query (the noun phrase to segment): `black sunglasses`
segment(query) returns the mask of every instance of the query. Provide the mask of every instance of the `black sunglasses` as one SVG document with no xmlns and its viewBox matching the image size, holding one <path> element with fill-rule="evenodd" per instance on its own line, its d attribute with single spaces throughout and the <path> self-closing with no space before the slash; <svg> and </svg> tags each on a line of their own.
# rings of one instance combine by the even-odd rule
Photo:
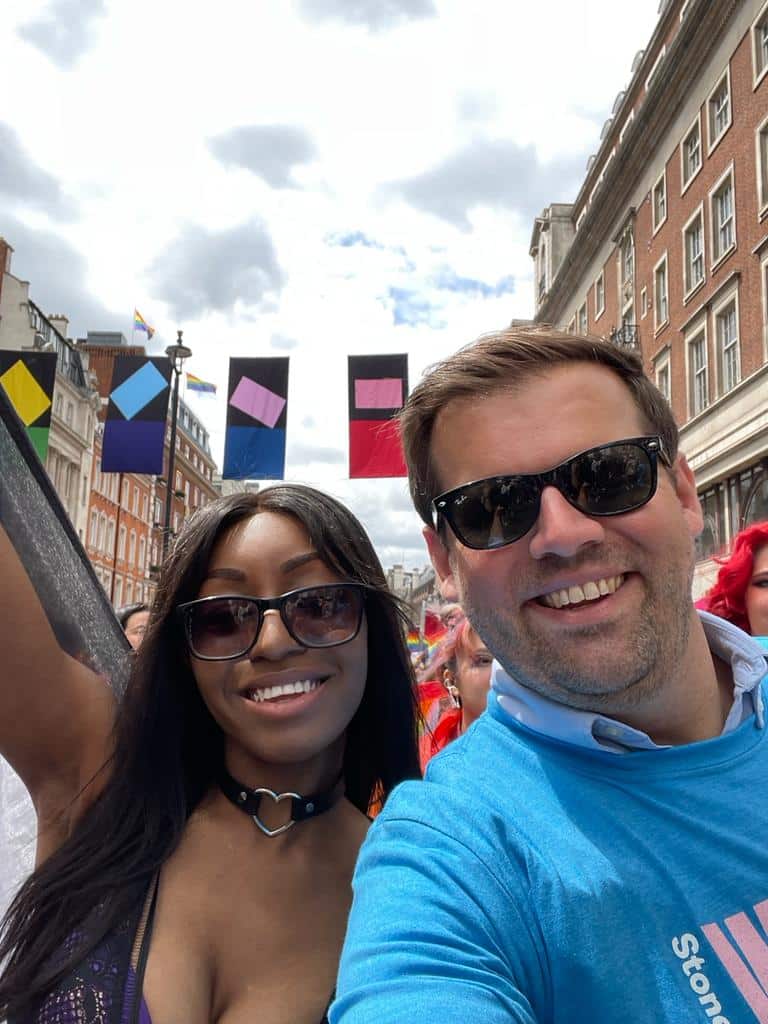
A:
<svg viewBox="0 0 768 1024">
<path fill-rule="evenodd" d="M 659 435 L 623 440 L 595 447 L 577 454 L 550 470 L 539 474 L 496 476 L 464 484 L 441 494 L 433 502 L 436 529 L 444 519 L 459 541 L 467 547 L 478 550 L 490 550 L 508 545 L 520 539 L 532 528 L 539 514 L 541 494 L 545 486 L 554 486 L 572 506 L 589 516 L 612 516 L 632 511 L 647 503 L 656 492 L 659 458 L 668 466 L 672 466 Z"/>
<path fill-rule="evenodd" d="M 232 660 L 243 657 L 253 648 L 259 636 L 266 611 L 277 610 L 287 631 L 296 642 L 307 648 L 327 648 L 350 642 L 359 632 L 364 612 L 366 587 L 355 582 L 301 588 L 274 598 L 261 598 L 239 595 L 218 595 L 180 604 L 175 611 L 182 622 L 189 650 L 196 659 L 209 661 Z"/>
</svg>

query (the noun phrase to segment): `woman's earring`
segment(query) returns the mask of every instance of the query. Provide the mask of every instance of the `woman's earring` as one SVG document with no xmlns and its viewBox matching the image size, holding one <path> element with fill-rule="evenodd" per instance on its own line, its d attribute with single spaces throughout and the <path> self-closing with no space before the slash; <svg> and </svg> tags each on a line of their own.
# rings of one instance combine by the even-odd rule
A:
<svg viewBox="0 0 768 1024">
<path fill-rule="evenodd" d="M 449 670 L 445 670 L 443 677 L 443 682 L 445 687 L 452 699 L 455 707 L 460 709 L 462 705 L 460 692 L 455 684 L 453 675 Z"/>
</svg>

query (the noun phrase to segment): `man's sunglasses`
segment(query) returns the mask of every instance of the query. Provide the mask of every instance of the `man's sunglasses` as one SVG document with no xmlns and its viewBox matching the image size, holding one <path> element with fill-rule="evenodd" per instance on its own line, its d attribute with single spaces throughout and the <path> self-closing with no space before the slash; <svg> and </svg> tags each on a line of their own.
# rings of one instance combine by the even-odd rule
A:
<svg viewBox="0 0 768 1024">
<path fill-rule="evenodd" d="M 459 541 L 467 547 L 478 550 L 490 550 L 508 545 L 520 539 L 532 528 L 539 515 L 541 495 L 545 486 L 554 486 L 572 506 L 589 516 L 612 516 L 635 510 L 650 501 L 656 490 L 659 458 L 668 466 L 672 466 L 659 435 L 623 440 L 595 447 L 575 455 L 555 468 L 539 474 L 496 476 L 464 484 L 441 494 L 433 502 L 436 529 L 444 519 Z"/>
<path fill-rule="evenodd" d="M 326 648 L 340 645 L 355 639 L 360 629 L 365 603 L 366 586 L 354 583 L 339 583 L 298 589 L 274 598 L 261 598 L 239 595 L 217 595 L 182 604 L 175 610 L 182 622 L 188 646 L 193 658 L 209 661 L 232 660 L 244 657 L 256 644 L 267 610 L 277 610 L 287 631 L 296 642 L 307 648 Z"/>
</svg>

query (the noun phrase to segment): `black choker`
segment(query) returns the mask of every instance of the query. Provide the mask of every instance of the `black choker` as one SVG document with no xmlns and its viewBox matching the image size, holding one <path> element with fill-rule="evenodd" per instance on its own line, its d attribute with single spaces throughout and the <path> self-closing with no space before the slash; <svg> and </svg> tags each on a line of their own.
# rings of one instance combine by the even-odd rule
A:
<svg viewBox="0 0 768 1024">
<path fill-rule="evenodd" d="M 220 788 L 226 797 L 237 807 L 252 818 L 257 827 L 268 837 L 274 837 L 283 833 L 299 822 L 321 814 L 330 809 L 337 801 L 344 791 L 343 780 L 341 774 L 330 789 L 305 797 L 293 792 L 277 793 L 271 789 L 264 787 L 252 789 L 238 781 L 222 769 L 219 779 Z M 269 829 L 260 818 L 259 811 L 263 796 L 268 796 L 276 805 L 287 800 L 291 800 L 291 816 L 287 822 L 275 829 Z"/>
</svg>

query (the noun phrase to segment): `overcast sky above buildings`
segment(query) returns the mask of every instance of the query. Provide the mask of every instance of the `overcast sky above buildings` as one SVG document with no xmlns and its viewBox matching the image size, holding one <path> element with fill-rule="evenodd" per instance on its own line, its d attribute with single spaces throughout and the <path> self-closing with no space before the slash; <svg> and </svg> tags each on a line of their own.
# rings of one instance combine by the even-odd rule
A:
<svg viewBox="0 0 768 1024">
<path fill-rule="evenodd" d="M 177 0 L 2 0 L 0 14 L 3 87 L 0 91 L 0 232 L 15 249 L 13 272 L 31 282 L 31 297 L 45 312 L 68 314 L 73 338 L 89 330 L 120 329 L 130 341 L 134 306 L 159 330 L 153 349 L 172 342 L 179 326 L 194 354 L 186 369 L 219 385 L 217 398 L 190 396 L 190 402 L 211 431 L 215 458 L 222 463 L 228 356 L 291 355 L 286 477 L 318 485 L 342 498 L 364 519 L 385 563 L 425 564 L 426 558 L 405 482 L 347 480 L 346 355 L 409 352 L 411 385 L 428 364 L 486 331 L 532 315 L 533 287 L 528 249 L 533 218 L 548 202 L 573 200 L 617 92 L 629 82 L 632 58 L 651 38 L 659 0 L 516 3 L 503 0 L 226 0 L 213 5 Z"/>
</svg>

